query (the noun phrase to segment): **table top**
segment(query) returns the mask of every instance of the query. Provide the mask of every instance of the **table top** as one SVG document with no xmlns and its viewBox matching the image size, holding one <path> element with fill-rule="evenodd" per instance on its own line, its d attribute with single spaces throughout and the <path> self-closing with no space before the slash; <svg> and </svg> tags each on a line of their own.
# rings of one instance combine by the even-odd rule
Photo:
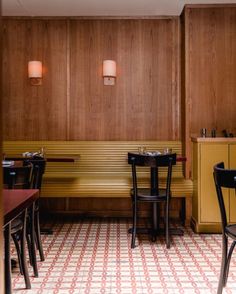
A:
<svg viewBox="0 0 236 294">
<path fill-rule="evenodd" d="M 80 158 L 80 155 L 74 155 L 76 156 L 70 155 L 49 155 L 45 157 L 45 158 L 47 162 L 74 162 Z M 5 158 L 7 160 L 26 160 L 28 159 L 32 161 L 35 160 L 40 160 L 40 158 L 35 159 L 31 157 L 24 157 L 20 155 L 6 155 Z"/>
<path fill-rule="evenodd" d="M 186 157 L 181 155 L 177 155 L 176 157 L 176 161 L 179 162 L 183 162 L 187 161 L 187 158 Z M 156 156 L 163 155 L 162 153 L 158 154 L 153 154 L 145 153 L 141 155 L 150 156 Z M 138 154 L 140 153 L 134 152 L 127 152 L 130 154 Z"/>
<path fill-rule="evenodd" d="M 39 198 L 39 190 L 37 189 L 14 189 L 16 190 L 3 189 L 3 205 L 4 221 L 4 225 L 5 225 L 15 218 L 20 212 L 30 206 L 33 202 Z"/>
<path fill-rule="evenodd" d="M 5 168 L 12 168 L 23 167 L 24 165 L 22 160 L 12 160 L 10 165 L 10 161 L 9 162 L 9 164 L 4 164 L 3 162 L 2 167 Z M 7 163 L 8 161 L 3 161 Z"/>
</svg>

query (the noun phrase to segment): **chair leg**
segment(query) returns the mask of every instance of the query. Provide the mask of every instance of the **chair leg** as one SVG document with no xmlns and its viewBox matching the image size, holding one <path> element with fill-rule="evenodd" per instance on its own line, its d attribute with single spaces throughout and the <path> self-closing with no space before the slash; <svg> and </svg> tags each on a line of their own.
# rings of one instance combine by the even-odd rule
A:
<svg viewBox="0 0 236 294">
<path fill-rule="evenodd" d="M 32 263 L 33 268 L 34 272 L 34 276 L 37 277 L 38 277 L 37 259 L 36 258 L 35 241 L 35 213 L 34 215 L 35 207 L 35 203 L 33 203 L 31 210 L 29 219 L 30 225 L 30 251 Z"/>
<path fill-rule="evenodd" d="M 169 228 L 169 201 L 167 201 L 166 204 L 165 220 L 165 224 L 166 236 L 166 248 L 169 249 L 170 247 L 170 243 Z"/>
<path fill-rule="evenodd" d="M 40 256 L 40 260 L 43 261 L 45 260 L 42 244 L 40 230 L 39 212 L 39 211 L 38 209 L 35 214 L 35 232 L 37 247 L 39 251 Z"/>
<path fill-rule="evenodd" d="M 11 235 L 14 242 L 18 258 L 19 266 L 21 275 L 23 275 L 23 271 L 21 259 L 21 250 L 19 244 L 18 239 L 16 234 L 13 234 Z"/>
<path fill-rule="evenodd" d="M 132 235 L 131 247 L 132 249 L 135 248 L 135 240 L 136 236 L 137 222 L 137 205 L 136 201 L 133 201 L 133 220 Z"/>
<path fill-rule="evenodd" d="M 218 286 L 217 294 L 222 294 L 223 289 L 224 285 L 225 277 L 225 273 L 227 261 L 228 242 L 228 237 L 223 233 L 222 236 L 222 253 L 221 268 L 219 281 Z"/>
<path fill-rule="evenodd" d="M 27 246 L 28 248 L 29 257 L 30 265 L 32 266 L 33 263 L 32 258 L 31 249 L 30 251 L 31 242 L 30 237 L 28 232 L 26 235 Z"/>
<path fill-rule="evenodd" d="M 24 213 L 23 231 L 22 234 L 20 242 L 21 242 L 21 256 L 22 268 L 24 276 L 25 283 L 26 287 L 26 289 L 30 289 L 31 287 L 27 265 L 26 258 L 25 250 L 26 250 L 25 246 L 26 234 L 26 222 L 27 208 Z"/>
<path fill-rule="evenodd" d="M 223 283 L 223 287 L 225 287 L 227 283 L 228 276 L 230 263 L 231 257 L 236 244 L 236 241 L 232 241 L 234 242 L 232 243 L 229 251 L 228 254 L 225 267 L 224 276 Z"/>
<path fill-rule="evenodd" d="M 151 236 L 151 240 L 152 242 L 156 242 L 157 238 L 157 232 L 159 231 L 160 217 L 160 209 L 159 204 L 154 202 L 153 204 L 152 202 L 152 225 Z"/>
<path fill-rule="evenodd" d="M 4 258 L 5 282 L 5 293 L 12 293 L 11 274 L 11 265 L 10 246 L 10 241 L 11 233 L 10 235 L 11 227 L 11 223 L 7 224 L 4 230 Z"/>
</svg>

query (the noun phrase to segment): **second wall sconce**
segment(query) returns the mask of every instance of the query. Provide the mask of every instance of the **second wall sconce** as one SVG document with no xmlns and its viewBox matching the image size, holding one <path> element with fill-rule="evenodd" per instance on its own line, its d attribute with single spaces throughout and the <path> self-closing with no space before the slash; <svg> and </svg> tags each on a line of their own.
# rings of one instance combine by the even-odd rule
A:
<svg viewBox="0 0 236 294">
<path fill-rule="evenodd" d="M 116 62 L 112 60 L 104 60 L 103 63 L 103 71 L 104 85 L 115 85 L 116 71 Z"/>
<path fill-rule="evenodd" d="M 28 76 L 30 79 L 30 83 L 35 86 L 42 85 L 42 62 L 40 61 L 29 61 L 28 64 Z"/>
</svg>

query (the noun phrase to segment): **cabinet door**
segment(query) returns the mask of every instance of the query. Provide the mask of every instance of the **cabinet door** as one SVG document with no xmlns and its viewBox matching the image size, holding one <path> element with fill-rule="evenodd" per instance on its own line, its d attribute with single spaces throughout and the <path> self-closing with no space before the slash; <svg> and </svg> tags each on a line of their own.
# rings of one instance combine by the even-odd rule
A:
<svg viewBox="0 0 236 294">
<path fill-rule="evenodd" d="M 224 161 L 226 169 L 228 166 L 228 144 L 209 144 L 205 143 L 200 145 L 200 179 L 201 183 L 200 188 L 200 204 L 201 214 L 200 221 L 203 223 L 217 223 L 221 222 L 219 206 L 217 198 L 215 186 L 213 176 L 213 168 L 215 164 Z M 224 196 L 226 210 L 228 214 L 229 208 L 229 191 L 225 188 L 223 192 Z"/>
<path fill-rule="evenodd" d="M 230 191 L 230 216 L 229 221 L 235 223 L 236 223 L 236 191 L 232 189 Z M 232 169 L 236 169 L 236 144 L 230 144 L 229 149 L 229 168 Z"/>
</svg>

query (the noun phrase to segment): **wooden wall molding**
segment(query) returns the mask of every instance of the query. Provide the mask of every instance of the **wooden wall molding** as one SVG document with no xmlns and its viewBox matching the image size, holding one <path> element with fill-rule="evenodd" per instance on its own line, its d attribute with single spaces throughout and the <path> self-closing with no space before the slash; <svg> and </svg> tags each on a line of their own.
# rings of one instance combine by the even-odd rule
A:
<svg viewBox="0 0 236 294">
<path fill-rule="evenodd" d="M 26 16 L 3 16 L 2 19 L 5 20 L 9 19 L 12 20 L 30 20 L 28 19 L 35 20 L 146 20 L 165 19 L 178 19 L 178 16 L 69 16 L 71 17 L 65 16 L 34 16 L 30 17 Z"/>
<path fill-rule="evenodd" d="M 201 9 L 210 8 L 235 8 L 236 6 L 236 4 L 230 3 L 226 3 L 224 4 L 188 4 L 184 6 L 184 10 L 187 9 L 194 9 L 203 8 Z"/>
<path fill-rule="evenodd" d="M 114 217 L 119 218 L 126 217 L 132 217 L 131 200 L 128 198 L 120 200 L 119 198 L 113 199 L 115 198 L 41 198 L 40 201 L 40 206 L 41 212 L 40 216 L 42 220 L 52 219 L 53 216 L 58 217 L 67 217 L 71 217 L 75 218 L 82 217 L 82 218 L 89 217 Z M 170 205 L 170 217 L 175 219 L 179 219 L 179 215 L 181 207 L 180 199 L 172 198 Z M 143 204 L 139 210 L 139 217 L 150 217 L 152 210 L 151 205 L 147 203 Z M 190 223 L 192 208 L 192 202 L 191 198 L 186 198 L 186 224 Z M 165 215 L 164 214 L 164 207 L 161 207 L 161 216 Z"/>
</svg>

